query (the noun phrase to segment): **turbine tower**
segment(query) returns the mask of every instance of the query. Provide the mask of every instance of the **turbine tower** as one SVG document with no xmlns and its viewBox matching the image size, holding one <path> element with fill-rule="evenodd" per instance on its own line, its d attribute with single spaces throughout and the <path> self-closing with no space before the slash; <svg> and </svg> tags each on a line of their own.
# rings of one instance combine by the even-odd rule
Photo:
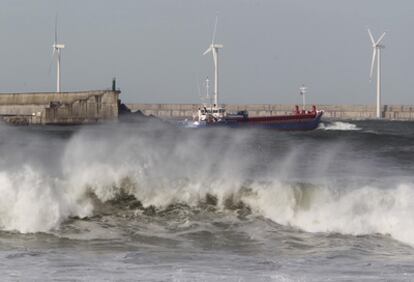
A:
<svg viewBox="0 0 414 282">
<path fill-rule="evenodd" d="M 54 57 L 56 53 L 57 59 L 57 85 L 56 92 L 61 92 L 60 80 L 61 80 L 60 66 L 61 54 L 61 49 L 64 49 L 65 45 L 63 44 L 59 44 L 58 41 L 57 22 L 57 18 L 56 16 L 55 25 L 55 36 L 53 46 L 52 44 L 53 52 L 52 57 Z"/>
<path fill-rule="evenodd" d="M 375 41 L 370 29 L 368 29 L 368 33 L 371 41 L 372 43 L 373 53 L 370 71 L 370 81 L 372 80 L 373 70 L 374 70 L 375 60 L 377 63 L 377 95 L 376 112 L 376 116 L 379 120 L 381 118 L 381 114 L 380 110 L 381 106 L 381 72 L 380 57 L 381 59 L 380 53 L 381 49 L 385 47 L 384 45 L 380 44 L 386 33 L 384 31 L 377 41 Z"/>
<path fill-rule="evenodd" d="M 218 18 L 216 17 L 213 34 L 212 41 L 209 47 L 203 54 L 204 55 L 205 55 L 210 52 L 212 53 L 214 64 L 214 108 L 218 108 L 218 50 L 224 46 L 221 44 L 217 44 L 215 43 L 215 39 L 217 24 Z"/>
</svg>

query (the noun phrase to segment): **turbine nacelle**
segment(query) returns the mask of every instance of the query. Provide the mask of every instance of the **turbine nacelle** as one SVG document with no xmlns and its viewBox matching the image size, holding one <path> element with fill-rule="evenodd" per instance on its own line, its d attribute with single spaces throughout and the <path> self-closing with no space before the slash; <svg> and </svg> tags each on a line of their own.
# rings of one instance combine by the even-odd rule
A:
<svg viewBox="0 0 414 282">
<path fill-rule="evenodd" d="M 63 44 L 56 44 L 56 43 L 51 46 L 55 49 L 64 49 L 65 47 L 65 45 Z"/>
<path fill-rule="evenodd" d="M 376 44 L 372 45 L 372 48 L 375 49 L 384 49 L 385 47 L 385 45 L 383 44 Z"/>
<path fill-rule="evenodd" d="M 377 41 L 375 41 L 373 36 L 370 30 L 371 29 L 368 29 L 368 33 L 372 43 L 372 47 L 375 48 L 377 48 L 382 46 L 384 46 L 380 44 L 380 43 L 386 34 L 385 32 L 383 33 L 382 34 Z"/>
<path fill-rule="evenodd" d="M 207 50 L 202 54 L 205 55 L 212 51 L 212 49 L 220 49 L 224 47 L 222 44 L 211 44 Z"/>
</svg>

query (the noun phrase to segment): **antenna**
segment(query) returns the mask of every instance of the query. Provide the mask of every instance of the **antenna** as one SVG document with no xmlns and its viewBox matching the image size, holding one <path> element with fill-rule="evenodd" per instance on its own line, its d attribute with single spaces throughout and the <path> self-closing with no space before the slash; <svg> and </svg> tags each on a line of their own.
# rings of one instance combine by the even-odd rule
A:
<svg viewBox="0 0 414 282">
<path fill-rule="evenodd" d="M 206 98 L 209 99 L 210 98 L 209 95 L 209 79 L 207 75 L 206 79 L 205 84 L 206 82 Z"/>
<path fill-rule="evenodd" d="M 303 104 L 302 102 L 303 106 L 302 104 L 302 110 L 305 111 L 306 104 L 305 95 L 307 91 L 307 87 L 303 84 L 302 85 L 299 89 L 300 91 L 300 95 L 302 96 Z"/>
<path fill-rule="evenodd" d="M 200 87 L 199 80 L 196 76 L 196 81 L 198 93 L 199 98 L 202 99 L 201 88 Z"/>
<path fill-rule="evenodd" d="M 212 106 L 213 108 L 212 102 L 212 98 L 209 93 L 209 79 L 207 75 L 205 82 L 206 88 L 206 99 L 208 102 L 210 106 L 210 111 L 212 114 Z"/>
</svg>

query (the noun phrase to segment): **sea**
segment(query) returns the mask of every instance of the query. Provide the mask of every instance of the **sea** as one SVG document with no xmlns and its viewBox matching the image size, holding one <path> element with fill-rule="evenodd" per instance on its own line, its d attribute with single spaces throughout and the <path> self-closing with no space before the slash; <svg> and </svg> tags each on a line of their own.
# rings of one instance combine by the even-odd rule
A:
<svg viewBox="0 0 414 282">
<path fill-rule="evenodd" d="M 323 121 L 317 130 L 305 132 L 281 132 L 272 130 L 211 128 L 203 129 L 180 128 L 170 122 L 141 117 L 105 124 L 82 126 L 32 126 L 14 127 L 0 123 L 0 281 L 316 281 L 414 281 L 414 122 L 388 121 Z"/>
</svg>

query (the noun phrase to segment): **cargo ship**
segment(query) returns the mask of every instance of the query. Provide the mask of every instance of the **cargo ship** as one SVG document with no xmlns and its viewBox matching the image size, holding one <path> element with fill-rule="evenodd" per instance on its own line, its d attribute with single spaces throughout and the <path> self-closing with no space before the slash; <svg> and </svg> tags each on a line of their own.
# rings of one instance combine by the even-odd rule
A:
<svg viewBox="0 0 414 282">
<path fill-rule="evenodd" d="M 249 127 L 282 130 L 311 130 L 316 129 L 319 125 L 324 111 L 317 110 L 315 106 L 312 106 L 312 110 L 308 111 L 299 109 L 297 105 L 291 114 L 282 115 L 262 116 L 249 117 L 248 112 L 246 111 L 240 111 L 236 113 L 227 113 L 224 107 L 211 107 L 203 106 L 198 109 L 198 112 L 193 121 L 188 127 L 196 128 L 215 127 L 225 127 L 238 128 Z"/>
</svg>

